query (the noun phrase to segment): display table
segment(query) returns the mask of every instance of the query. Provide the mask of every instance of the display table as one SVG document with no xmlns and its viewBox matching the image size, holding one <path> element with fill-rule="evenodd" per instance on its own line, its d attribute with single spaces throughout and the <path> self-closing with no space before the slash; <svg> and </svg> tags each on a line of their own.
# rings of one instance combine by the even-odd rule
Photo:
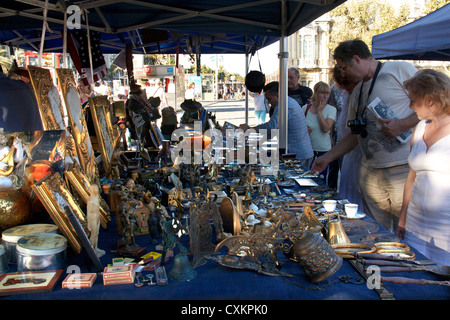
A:
<svg viewBox="0 0 450 320">
<path fill-rule="evenodd" d="M 0 297 L 0 301 L 5 300 L 155 300 L 159 301 L 166 300 L 182 302 L 184 307 L 187 301 L 211 300 L 223 305 L 228 301 L 244 301 L 253 300 L 262 301 L 313 300 L 436 300 L 448 300 L 450 296 L 450 287 L 442 285 L 425 285 L 382 283 L 381 289 L 370 289 L 364 273 L 359 272 L 354 259 L 344 258 L 341 266 L 332 276 L 319 283 L 311 283 L 300 265 L 278 251 L 278 261 L 282 266 L 280 270 L 285 275 L 269 276 L 250 270 L 235 269 L 223 266 L 211 259 L 206 259 L 204 264 L 195 268 L 196 277 L 189 281 L 169 280 L 166 286 L 148 286 L 136 287 L 134 283 L 111 285 L 104 285 L 102 273 L 97 273 L 97 277 L 92 287 L 77 289 L 62 288 L 61 282 L 71 271 L 64 271 L 52 290 L 46 292 L 19 294 Z M 99 243 L 98 247 L 107 253 L 99 259 L 103 267 L 110 265 L 115 257 L 119 238 L 116 227 L 117 223 L 115 212 L 111 212 L 111 219 L 106 228 L 100 228 Z M 81 273 L 98 272 L 85 249 L 79 254 L 74 254 L 70 247 L 67 250 L 67 270 L 79 269 Z M 424 271 L 413 271 L 381 274 L 387 277 L 406 277 L 416 279 L 443 280 L 430 272 Z M 136 244 L 145 248 L 146 253 L 158 251 L 157 247 L 161 242 L 160 238 L 154 244 L 149 234 L 135 235 Z M 368 216 L 356 220 L 376 227 L 376 235 L 389 238 L 394 236 L 376 223 Z M 300 192 L 307 192 L 307 188 L 296 186 L 277 188 L 282 196 L 286 196 L 288 191 L 293 188 Z M 172 255 L 164 265 L 168 274 L 171 269 L 174 259 Z M 415 260 L 424 260 L 428 259 L 411 247 L 411 251 L 415 254 Z M 189 239 L 187 234 L 179 239 L 189 249 Z M 8 272 L 15 272 L 16 265 L 10 265 Z M 179 253 L 179 247 L 174 247 L 174 254 Z M 142 275 L 154 272 L 143 270 Z M 340 218 L 344 226 L 346 218 Z M 218 244 L 212 239 L 213 245 Z"/>
<path fill-rule="evenodd" d="M 283 263 L 282 271 L 293 277 L 273 276 L 267 276 L 252 271 L 231 269 L 220 265 L 214 261 L 208 259 L 205 264 L 196 268 L 197 275 L 195 279 L 188 281 L 169 280 L 166 286 L 145 286 L 138 288 L 132 284 L 104 285 L 101 273 L 91 288 L 73 289 L 63 289 L 60 282 L 68 274 L 64 272 L 52 291 L 40 293 L 13 295 L 0 298 L 0 300 L 329 300 L 379 300 L 383 299 L 408 300 L 448 300 L 450 296 L 450 287 L 437 285 L 417 285 L 385 283 L 385 288 L 393 295 L 382 298 L 376 290 L 368 289 L 366 281 L 361 284 L 354 284 L 363 279 L 351 263 L 345 258 L 340 268 L 332 277 L 318 284 L 313 284 L 307 281 L 303 270 L 296 262 L 288 260 L 282 254 L 279 261 Z M 118 237 L 116 231 L 114 214 L 107 229 L 101 230 L 99 247 L 108 253 L 100 259 L 103 265 L 109 264 L 116 255 L 110 251 L 116 250 Z M 74 265 L 80 267 L 82 272 L 91 272 L 95 269 L 85 252 L 79 255 L 74 255 L 69 249 L 68 254 L 68 266 Z M 400 276 L 418 279 L 443 280 L 429 272 L 419 271 L 408 273 L 391 273 L 384 276 Z M 151 244 L 150 235 L 140 235 L 135 238 L 139 245 L 146 247 L 146 252 L 155 251 L 155 244 Z M 170 258 L 165 265 L 167 272 L 171 270 L 173 258 Z M 422 260 L 427 258 L 414 251 L 417 260 Z M 10 272 L 14 272 L 14 265 L 10 265 Z"/>
</svg>

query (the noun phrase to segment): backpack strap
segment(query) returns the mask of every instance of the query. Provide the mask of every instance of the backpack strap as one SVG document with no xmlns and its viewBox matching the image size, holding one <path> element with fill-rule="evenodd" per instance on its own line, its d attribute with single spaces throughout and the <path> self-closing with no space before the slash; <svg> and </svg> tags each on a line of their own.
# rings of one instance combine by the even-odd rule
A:
<svg viewBox="0 0 450 320">
<path fill-rule="evenodd" d="M 308 112 L 311 106 L 311 104 L 308 104 L 306 109 L 305 112 L 305 119 L 306 117 Z"/>
</svg>

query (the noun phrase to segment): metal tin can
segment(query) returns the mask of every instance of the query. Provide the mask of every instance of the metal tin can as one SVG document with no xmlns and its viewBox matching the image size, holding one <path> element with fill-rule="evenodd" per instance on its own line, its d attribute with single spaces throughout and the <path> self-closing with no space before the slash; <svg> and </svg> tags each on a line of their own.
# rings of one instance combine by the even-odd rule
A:
<svg viewBox="0 0 450 320">
<path fill-rule="evenodd" d="M 16 250 L 17 264 L 17 272 L 28 271 L 53 270 L 65 269 L 66 265 L 66 256 L 67 240 L 63 235 L 48 233 L 40 233 L 42 234 L 21 237 L 17 242 Z"/>
<path fill-rule="evenodd" d="M 2 232 L 2 241 L 6 251 L 5 251 L 7 262 L 12 264 L 16 262 L 16 246 L 17 242 L 21 237 L 25 236 L 34 235 L 42 233 L 58 233 L 58 227 L 53 224 L 27 224 L 13 227 Z"/>
<path fill-rule="evenodd" d="M 6 257 L 6 251 L 3 245 L 1 243 L 0 246 L 0 274 L 6 273 L 8 269 L 8 265 Z"/>
</svg>

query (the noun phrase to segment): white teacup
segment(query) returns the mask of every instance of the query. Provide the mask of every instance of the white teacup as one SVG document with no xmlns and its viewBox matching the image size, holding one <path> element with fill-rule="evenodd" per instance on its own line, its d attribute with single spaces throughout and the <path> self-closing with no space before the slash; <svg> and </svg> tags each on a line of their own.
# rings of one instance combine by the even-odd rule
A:
<svg viewBox="0 0 450 320">
<path fill-rule="evenodd" d="M 325 208 L 326 212 L 334 212 L 336 208 L 337 202 L 336 200 L 324 200 L 322 203 L 323 207 Z"/>
<path fill-rule="evenodd" d="M 350 203 L 351 204 L 345 204 L 345 212 L 348 218 L 354 218 L 356 216 L 358 209 L 358 204 L 354 204 Z"/>
</svg>

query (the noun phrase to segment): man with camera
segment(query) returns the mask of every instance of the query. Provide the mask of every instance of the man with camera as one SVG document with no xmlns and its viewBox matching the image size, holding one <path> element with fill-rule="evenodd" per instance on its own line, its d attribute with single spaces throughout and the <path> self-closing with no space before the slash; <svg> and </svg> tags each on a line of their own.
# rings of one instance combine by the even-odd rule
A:
<svg viewBox="0 0 450 320">
<path fill-rule="evenodd" d="M 381 63 L 373 57 L 367 45 L 361 40 L 342 41 L 335 50 L 334 55 L 337 65 L 341 71 L 359 82 L 349 99 L 348 125 L 351 129 L 351 133 L 341 139 L 336 146 L 313 163 L 312 170 L 320 172 L 332 161 L 344 155 L 359 144 L 364 154 L 361 166 L 360 183 L 365 212 L 390 231 L 396 230 L 401 208 L 404 184 L 409 170 L 408 163 L 408 158 L 410 147 L 409 141 L 401 143 L 397 138 L 400 134 L 412 128 L 418 123 L 418 119 L 413 110 L 409 108 L 410 102 L 406 91 L 403 87 L 403 82 L 413 76 L 418 71 L 411 63 L 398 61 Z M 379 119 L 366 107 L 377 97 L 396 114 L 397 118 Z"/>
</svg>

